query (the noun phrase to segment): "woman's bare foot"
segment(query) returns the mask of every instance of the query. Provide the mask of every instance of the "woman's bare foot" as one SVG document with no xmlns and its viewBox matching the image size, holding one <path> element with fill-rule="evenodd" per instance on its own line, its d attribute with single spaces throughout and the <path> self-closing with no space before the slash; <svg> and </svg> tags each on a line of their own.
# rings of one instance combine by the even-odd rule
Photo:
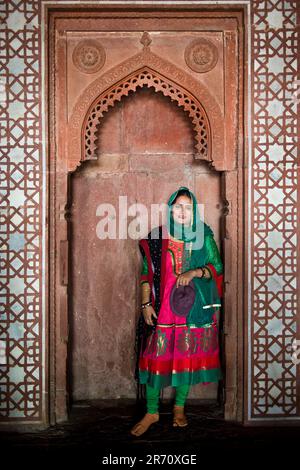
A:
<svg viewBox="0 0 300 470">
<path fill-rule="evenodd" d="M 173 425 L 174 427 L 178 426 L 180 427 L 184 427 L 188 425 L 188 422 L 185 414 L 184 413 L 184 406 L 174 405 L 173 410 Z"/>
<path fill-rule="evenodd" d="M 146 413 L 144 417 L 135 425 L 133 427 L 130 431 L 132 435 L 139 436 L 143 434 L 150 426 L 152 424 L 158 421 L 159 419 L 159 414 L 157 413 Z"/>
</svg>

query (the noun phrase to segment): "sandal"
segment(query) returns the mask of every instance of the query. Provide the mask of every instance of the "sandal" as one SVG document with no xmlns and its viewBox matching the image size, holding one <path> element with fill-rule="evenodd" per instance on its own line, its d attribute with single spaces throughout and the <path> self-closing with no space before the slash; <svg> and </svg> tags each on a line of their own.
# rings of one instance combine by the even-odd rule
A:
<svg viewBox="0 0 300 470">
<path fill-rule="evenodd" d="M 188 425 L 187 418 L 184 412 L 184 406 L 174 405 L 173 410 L 173 427 L 184 427 Z"/>
</svg>

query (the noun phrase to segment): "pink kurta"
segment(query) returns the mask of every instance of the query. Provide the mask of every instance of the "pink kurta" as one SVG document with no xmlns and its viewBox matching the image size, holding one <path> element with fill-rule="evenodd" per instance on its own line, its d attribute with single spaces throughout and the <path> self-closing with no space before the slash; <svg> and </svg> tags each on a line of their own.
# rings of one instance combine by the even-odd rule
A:
<svg viewBox="0 0 300 470">
<path fill-rule="evenodd" d="M 218 326 L 215 312 L 213 316 L 213 322 L 202 327 L 187 326 L 185 317 L 178 316 L 172 311 L 169 300 L 172 288 L 182 269 L 182 258 L 184 242 L 169 238 L 166 260 L 165 284 L 164 293 L 158 316 L 156 329 L 149 336 L 144 350 L 139 359 L 139 368 L 140 382 L 149 384 L 158 388 L 170 385 L 175 386 L 185 384 L 206 383 L 218 381 L 222 376 L 220 366 L 218 332 Z"/>
</svg>

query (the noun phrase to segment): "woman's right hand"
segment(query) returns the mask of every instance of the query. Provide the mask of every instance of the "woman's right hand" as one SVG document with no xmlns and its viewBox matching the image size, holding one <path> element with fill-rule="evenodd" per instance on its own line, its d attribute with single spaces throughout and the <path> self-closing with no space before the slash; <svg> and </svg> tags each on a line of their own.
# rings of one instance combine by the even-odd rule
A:
<svg viewBox="0 0 300 470">
<path fill-rule="evenodd" d="M 152 316 L 154 316 L 157 320 L 157 316 L 155 311 L 152 305 L 149 305 L 143 309 L 143 313 L 144 319 L 146 324 L 153 326 L 154 325 L 153 322 Z"/>
</svg>

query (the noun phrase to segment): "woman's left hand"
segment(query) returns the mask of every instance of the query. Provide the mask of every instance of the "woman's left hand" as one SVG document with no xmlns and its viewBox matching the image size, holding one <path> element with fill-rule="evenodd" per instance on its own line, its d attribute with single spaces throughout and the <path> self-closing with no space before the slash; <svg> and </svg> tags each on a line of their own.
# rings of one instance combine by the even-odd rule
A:
<svg viewBox="0 0 300 470">
<path fill-rule="evenodd" d="M 186 272 L 179 275 L 178 276 L 176 282 L 176 287 L 179 287 L 180 285 L 184 285 L 184 286 L 189 284 L 191 280 L 195 277 L 195 273 L 194 270 L 189 270 L 191 271 L 186 271 Z"/>
</svg>

